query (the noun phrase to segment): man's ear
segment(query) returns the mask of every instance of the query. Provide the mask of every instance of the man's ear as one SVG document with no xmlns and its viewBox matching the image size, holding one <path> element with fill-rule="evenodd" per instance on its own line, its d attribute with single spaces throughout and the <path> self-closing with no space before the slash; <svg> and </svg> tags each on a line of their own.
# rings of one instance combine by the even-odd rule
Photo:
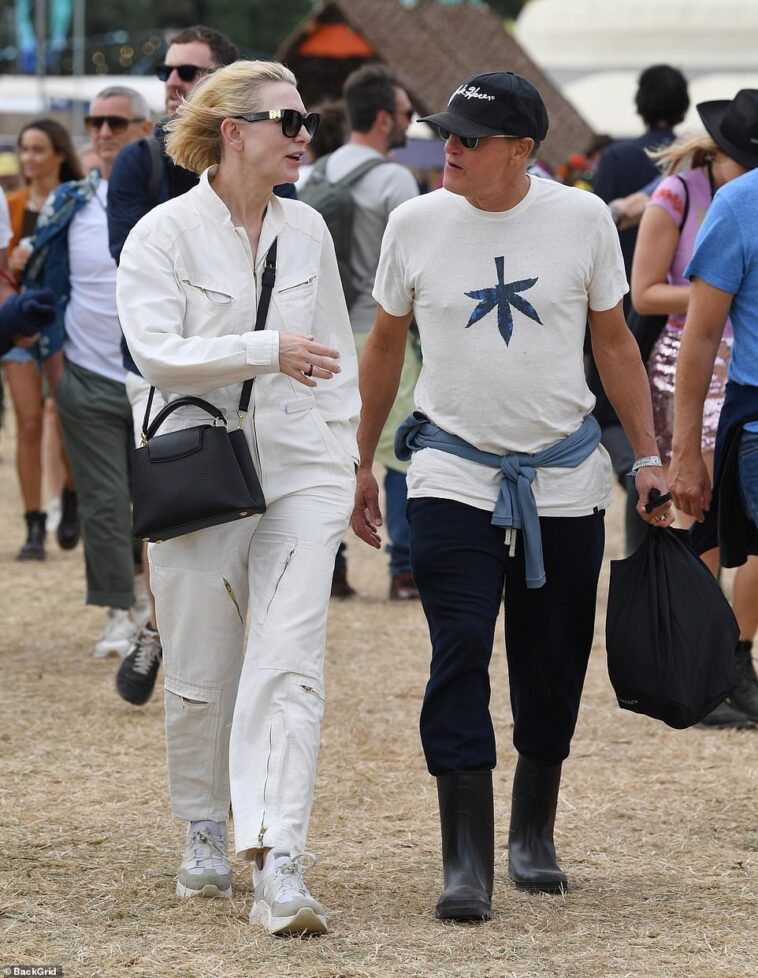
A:
<svg viewBox="0 0 758 978">
<path fill-rule="evenodd" d="M 525 137 L 512 141 L 513 149 L 513 154 L 512 158 L 520 162 L 524 161 L 528 161 L 531 157 L 535 144 L 534 140 L 529 137 Z"/>
<path fill-rule="evenodd" d="M 242 151 L 244 144 L 241 127 L 238 121 L 230 118 L 225 118 L 222 122 L 220 128 L 220 134 L 225 144 L 233 151 L 238 153 Z"/>
<path fill-rule="evenodd" d="M 140 129 L 145 136 L 148 136 L 152 134 L 154 127 L 153 121 L 148 120 L 143 120 L 139 125 Z"/>
</svg>

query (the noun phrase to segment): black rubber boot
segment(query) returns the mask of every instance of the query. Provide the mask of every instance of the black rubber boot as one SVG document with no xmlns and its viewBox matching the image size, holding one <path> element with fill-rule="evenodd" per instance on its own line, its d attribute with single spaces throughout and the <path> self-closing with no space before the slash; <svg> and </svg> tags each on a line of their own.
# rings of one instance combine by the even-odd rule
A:
<svg viewBox="0 0 758 978">
<path fill-rule="evenodd" d="M 518 888 L 545 893 L 562 893 L 568 890 L 567 877 L 557 865 L 553 836 L 561 774 L 561 765 L 549 765 L 531 761 L 519 755 L 513 783 L 511 819 L 508 844 L 509 854 L 508 876 Z"/>
<path fill-rule="evenodd" d="M 64 487 L 61 498 L 61 514 L 56 533 L 58 545 L 65 550 L 73 549 L 77 544 L 80 538 L 80 523 L 78 515 L 78 503 L 76 491 Z"/>
<path fill-rule="evenodd" d="M 752 657 L 752 642 L 748 640 L 742 640 L 737 643 L 736 655 L 737 671 L 737 684 L 729 697 L 729 703 L 748 717 L 751 721 L 758 721 L 758 682 Z"/>
<path fill-rule="evenodd" d="M 453 772 L 436 777 L 440 814 L 444 879 L 444 890 L 436 906 L 437 918 L 461 921 L 476 921 L 489 920 L 491 916 L 491 901 L 494 872 L 494 822 L 492 772 L 488 771 Z"/>
<path fill-rule="evenodd" d="M 35 560 L 41 561 L 46 558 L 45 548 L 46 526 L 46 513 L 38 511 L 29 511 L 24 514 L 27 527 L 27 539 L 18 552 L 16 559 L 20 561 Z"/>
</svg>

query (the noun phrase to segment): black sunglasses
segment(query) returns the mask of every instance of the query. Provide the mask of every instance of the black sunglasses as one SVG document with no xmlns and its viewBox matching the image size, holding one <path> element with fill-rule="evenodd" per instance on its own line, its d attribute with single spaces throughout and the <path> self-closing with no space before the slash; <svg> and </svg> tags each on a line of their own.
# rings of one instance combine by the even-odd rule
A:
<svg viewBox="0 0 758 978">
<path fill-rule="evenodd" d="M 453 135 L 457 137 L 461 144 L 465 149 L 472 150 L 476 149 L 481 138 L 498 138 L 513 139 L 522 138 L 510 135 L 500 134 L 484 137 L 466 137 L 455 134 L 438 126 L 437 128 L 440 138 L 446 141 Z"/>
<path fill-rule="evenodd" d="M 156 75 L 160 81 L 165 83 L 168 79 L 173 71 L 176 70 L 181 80 L 188 83 L 194 81 L 198 74 L 207 72 L 211 70 L 210 68 L 186 64 L 175 66 L 163 63 L 157 65 L 154 70 Z"/>
<path fill-rule="evenodd" d="M 319 127 L 321 117 L 319 113 L 309 113 L 305 115 L 296 110 L 288 109 L 277 109 L 250 113 L 232 117 L 232 118 L 249 122 L 253 122 L 271 120 L 280 122 L 283 135 L 288 138 L 293 138 L 297 137 L 303 125 L 311 138 L 315 135 Z"/>
<path fill-rule="evenodd" d="M 83 118 L 85 126 L 99 131 L 106 122 L 111 131 L 115 134 L 125 132 L 130 123 L 145 121 L 143 117 L 133 117 L 129 118 L 125 117 L 110 115 L 88 115 Z"/>
</svg>

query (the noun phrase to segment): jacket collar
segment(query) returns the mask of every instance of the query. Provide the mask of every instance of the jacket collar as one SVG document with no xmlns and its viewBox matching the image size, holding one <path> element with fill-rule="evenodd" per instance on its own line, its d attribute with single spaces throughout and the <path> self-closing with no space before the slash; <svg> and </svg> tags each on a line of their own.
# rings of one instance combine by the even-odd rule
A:
<svg viewBox="0 0 758 978">
<path fill-rule="evenodd" d="M 234 226 L 227 206 L 212 188 L 209 178 L 215 174 L 218 166 L 211 166 L 202 173 L 198 184 L 195 189 L 197 209 L 204 219 L 211 219 L 224 229 L 233 230 Z M 272 193 L 265 213 L 256 259 L 256 267 L 262 263 L 271 245 L 284 226 L 285 220 L 281 200 Z"/>
</svg>

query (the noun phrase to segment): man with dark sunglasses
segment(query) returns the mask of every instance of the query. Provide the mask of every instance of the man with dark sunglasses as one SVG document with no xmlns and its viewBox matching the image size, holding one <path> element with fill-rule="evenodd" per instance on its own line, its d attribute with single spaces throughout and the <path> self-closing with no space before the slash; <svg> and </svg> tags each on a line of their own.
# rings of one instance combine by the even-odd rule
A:
<svg viewBox="0 0 758 978">
<path fill-rule="evenodd" d="M 591 413 L 594 402 L 583 371 L 583 342 L 588 317 L 596 361 L 636 455 L 636 486 L 644 503 L 652 489 L 668 492 L 657 455 L 647 375 L 621 309 L 627 286 L 618 238 L 607 207 L 593 195 L 527 174 L 530 160 L 549 127 L 542 97 L 528 81 L 507 71 L 469 77 L 454 91 L 445 110 L 426 118 L 446 135 L 443 189 L 400 205 L 389 218 L 373 293 L 379 307 L 360 362 L 361 421 L 357 438 L 361 455 L 352 525 L 357 535 L 375 548 L 381 545 L 377 486 L 371 468 L 379 435 L 395 396 L 409 324 L 416 317 L 424 361 L 415 394 L 416 411 L 399 426 L 395 445 L 399 457 L 408 459 L 408 514 L 413 572 L 429 625 L 433 657 L 421 715 L 421 736 L 429 772 L 437 779 L 445 886 L 436 908 L 440 919 L 483 920 L 490 918 L 494 863 L 493 769 L 496 763 L 495 733 L 489 711 L 489 667 L 495 629 L 505 590 L 505 634 L 516 751 L 509 842 L 509 877 L 520 889 L 562 894 L 569 884 L 556 859 L 553 837 L 562 764 L 569 753 L 594 632 L 595 603 L 604 542 L 603 513 L 610 501 L 610 464 Z M 640 516 L 658 528 L 671 524 L 670 501 Z"/>
<path fill-rule="evenodd" d="M 104 630 L 93 651 L 96 657 L 127 654 L 150 608 L 141 565 L 135 569 L 130 504 L 131 407 L 125 391 L 125 373 L 120 349 L 121 333 L 116 307 L 116 266 L 108 250 L 106 206 L 108 182 L 119 152 L 152 131 L 149 106 L 135 90 L 113 85 L 97 94 L 84 121 L 100 164 L 85 179 L 60 185 L 41 215 L 35 232 L 33 252 L 27 266 L 27 285 L 50 288 L 58 298 L 55 314 L 63 323 L 65 367 L 55 395 L 67 453 L 76 482 L 86 565 L 86 603 L 108 609 Z"/>
</svg>

